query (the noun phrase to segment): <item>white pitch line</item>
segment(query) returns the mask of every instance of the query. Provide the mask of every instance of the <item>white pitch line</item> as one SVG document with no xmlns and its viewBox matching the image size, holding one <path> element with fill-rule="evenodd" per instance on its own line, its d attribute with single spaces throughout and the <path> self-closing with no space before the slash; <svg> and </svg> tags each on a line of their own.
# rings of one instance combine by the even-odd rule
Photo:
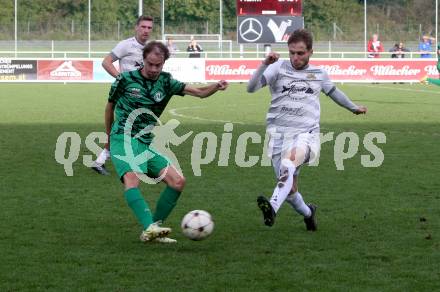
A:
<svg viewBox="0 0 440 292">
<path fill-rule="evenodd" d="M 191 109 L 201 109 L 206 107 L 198 106 L 196 107 L 188 107 L 176 108 L 168 110 L 169 113 L 174 116 L 184 118 L 196 120 L 207 121 L 211 122 L 224 123 L 242 124 L 246 124 L 242 122 L 237 122 L 225 120 L 223 120 L 209 119 L 196 116 L 190 116 L 178 113 L 177 111 Z"/>
<path fill-rule="evenodd" d="M 412 89 L 398 88 L 383 86 L 375 85 L 353 84 L 348 84 L 346 85 L 355 86 L 360 86 L 373 88 L 386 89 L 400 91 L 419 92 L 435 94 L 440 94 L 440 91 L 435 91 L 419 89 Z"/>
</svg>

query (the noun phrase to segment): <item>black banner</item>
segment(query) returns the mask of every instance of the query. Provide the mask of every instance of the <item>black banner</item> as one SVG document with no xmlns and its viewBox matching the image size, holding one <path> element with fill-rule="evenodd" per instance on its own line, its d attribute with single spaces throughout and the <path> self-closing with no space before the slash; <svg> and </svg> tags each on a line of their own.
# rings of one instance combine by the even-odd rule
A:
<svg viewBox="0 0 440 292">
<path fill-rule="evenodd" d="M 8 59 L 0 58 L 0 81 L 28 80 L 37 80 L 37 60 L 20 60 Z"/>
<path fill-rule="evenodd" d="M 286 42 L 290 34 L 296 30 L 304 27 L 303 17 L 297 16 L 239 16 L 237 19 L 237 37 L 238 43 L 257 43 L 268 44 Z"/>
</svg>

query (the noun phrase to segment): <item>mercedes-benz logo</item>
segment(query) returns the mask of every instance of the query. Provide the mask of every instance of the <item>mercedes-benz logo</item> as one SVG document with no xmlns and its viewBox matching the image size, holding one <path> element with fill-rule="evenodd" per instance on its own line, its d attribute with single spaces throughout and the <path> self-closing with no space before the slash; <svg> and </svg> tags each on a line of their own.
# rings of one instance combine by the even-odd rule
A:
<svg viewBox="0 0 440 292">
<path fill-rule="evenodd" d="M 256 41 L 262 36 L 263 32 L 263 27 L 261 23 L 261 22 L 254 18 L 246 18 L 246 19 L 242 21 L 239 27 L 239 31 L 240 37 L 244 40 L 248 42 L 254 42 Z"/>
</svg>

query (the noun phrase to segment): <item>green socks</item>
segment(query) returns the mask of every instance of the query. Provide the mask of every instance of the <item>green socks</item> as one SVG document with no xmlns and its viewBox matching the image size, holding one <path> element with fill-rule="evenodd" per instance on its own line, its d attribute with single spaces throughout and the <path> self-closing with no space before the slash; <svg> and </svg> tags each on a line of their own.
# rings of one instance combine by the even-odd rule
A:
<svg viewBox="0 0 440 292">
<path fill-rule="evenodd" d="M 155 222 L 160 220 L 163 221 L 167 218 L 173 209 L 176 205 L 178 199 L 181 193 L 181 192 L 178 191 L 168 186 L 167 186 L 161 194 L 158 201 L 157 202 L 156 208 L 153 220 Z"/>
<path fill-rule="evenodd" d="M 144 230 L 147 229 L 150 224 L 153 223 L 151 212 L 147 203 L 142 196 L 138 188 L 132 188 L 124 191 L 125 198 L 129 206 L 132 210 L 138 220 L 138 222 L 142 225 Z"/>
<path fill-rule="evenodd" d="M 427 78 L 426 80 L 428 83 L 440 86 L 440 79 L 431 78 Z"/>
<path fill-rule="evenodd" d="M 132 188 L 125 191 L 124 193 L 127 203 L 132 210 L 136 217 L 139 223 L 143 226 L 144 230 L 147 229 L 150 224 L 159 220 L 164 221 L 169 215 L 175 206 L 179 197 L 181 192 L 178 191 L 168 186 L 167 186 L 161 194 L 157 203 L 156 210 L 153 219 L 152 217 L 150 209 L 147 203 L 142 196 L 138 188 Z"/>
</svg>

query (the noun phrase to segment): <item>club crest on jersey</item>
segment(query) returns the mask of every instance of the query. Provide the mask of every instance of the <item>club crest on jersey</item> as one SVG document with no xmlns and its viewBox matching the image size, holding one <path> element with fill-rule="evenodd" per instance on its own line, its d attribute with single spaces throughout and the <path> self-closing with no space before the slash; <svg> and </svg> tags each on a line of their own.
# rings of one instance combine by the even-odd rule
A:
<svg viewBox="0 0 440 292">
<path fill-rule="evenodd" d="M 157 102 L 158 102 L 162 101 L 165 96 L 162 92 L 159 91 L 155 93 L 153 97 L 153 99 Z"/>
</svg>

